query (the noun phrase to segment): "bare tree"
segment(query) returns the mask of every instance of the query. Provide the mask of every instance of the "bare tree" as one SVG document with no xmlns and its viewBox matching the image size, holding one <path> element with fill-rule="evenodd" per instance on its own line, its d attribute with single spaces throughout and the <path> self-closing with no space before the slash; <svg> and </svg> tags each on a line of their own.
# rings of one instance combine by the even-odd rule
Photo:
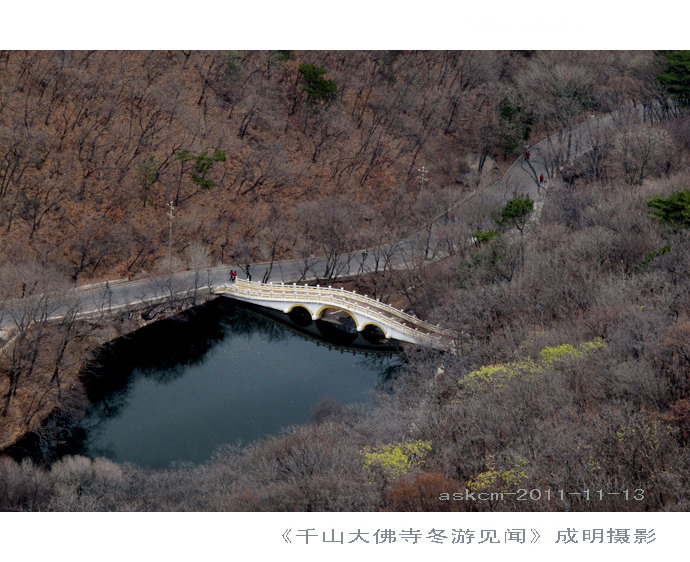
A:
<svg viewBox="0 0 690 562">
<path fill-rule="evenodd" d="M 628 185 L 640 185 L 649 175 L 657 175 L 670 172 L 674 149 L 673 140 L 666 130 L 647 124 L 627 128 L 614 136 L 612 155 L 613 165 Z"/>
<path fill-rule="evenodd" d="M 326 281 L 331 281 L 343 274 L 349 274 L 353 259 L 359 248 L 358 231 L 359 223 L 362 219 L 361 209 L 353 202 L 340 197 L 335 197 L 322 202 L 305 202 L 298 207 L 296 213 L 297 218 L 301 221 L 304 235 L 313 248 L 319 248 L 324 258 L 323 270 L 319 272 L 319 276 Z"/>
<path fill-rule="evenodd" d="M 9 320 L 9 328 L 13 335 L 12 340 L 0 348 L 0 359 L 3 364 L 2 370 L 7 382 L 2 408 L 0 416 L 7 418 L 13 398 L 17 395 L 21 382 L 32 378 L 35 372 L 43 368 L 50 352 L 44 341 L 49 328 L 51 316 L 68 314 L 74 321 L 74 308 L 63 311 L 66 305 L 65 297 L 57 291 L 56 279 L 45 278 L 46 272 L 34 266 L 24 266 L 14 266 L 5 278 L 7 282 L 22 285 L 22 299 L 6 299 L 4 309 L 5 321 Z M 8 284 L 4 290 L 13 288 Z"/>
</svg>

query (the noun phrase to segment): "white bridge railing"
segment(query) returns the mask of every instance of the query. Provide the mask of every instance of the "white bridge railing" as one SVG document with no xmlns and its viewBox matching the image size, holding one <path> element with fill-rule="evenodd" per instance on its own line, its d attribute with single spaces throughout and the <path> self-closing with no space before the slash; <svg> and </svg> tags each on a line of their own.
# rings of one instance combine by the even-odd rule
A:
<svg viewBox="0 0 690 562">
<path fill-rule="evenodd" d="M 279 283 L 281 284 L 253 282 L 238 279 L 233 283 L 228 283 L 216 288 L 214 292 L 219 293 L 233 294 L 241 298 L 290 303 L 311 303 L 328 306 L 332 306 L 360 314 L 385 325 L 420 341 L 426 341 L 438 347 L 444 347 L 454 337 L 453 333 L 438 326 L 425 321 L 378 300 L 349 290 L 327 287 Z"/>
</svg>

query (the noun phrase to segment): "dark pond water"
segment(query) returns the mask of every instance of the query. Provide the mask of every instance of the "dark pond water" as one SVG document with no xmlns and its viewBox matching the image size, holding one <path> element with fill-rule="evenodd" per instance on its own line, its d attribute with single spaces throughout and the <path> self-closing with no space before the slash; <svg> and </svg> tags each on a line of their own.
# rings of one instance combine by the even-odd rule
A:
<svg viewBox="0 0 690 562">
<path fill-rule="evenodd" d="M 374 401 L 377 392 L 385 392 L 400 361 L 396 344 L 371 343 L 359 335 L 346 332 L 327 322 L 313 323 L 308 319 L 237 306 L 227 299 L 218 299 L 177 318 L 158 322 L 108 346 L 85 376 L 92 407 L 71 438 L 61 444 L 59 454 L 72 453 L 99 456 L 160 468 L 175 462 L 202 462 L 209 459 L 214 449 L 221 444 L 240 441 L 246 443 L 277 432 L 286 426 L 307 422 L 320 408 Z"/>
</svg>

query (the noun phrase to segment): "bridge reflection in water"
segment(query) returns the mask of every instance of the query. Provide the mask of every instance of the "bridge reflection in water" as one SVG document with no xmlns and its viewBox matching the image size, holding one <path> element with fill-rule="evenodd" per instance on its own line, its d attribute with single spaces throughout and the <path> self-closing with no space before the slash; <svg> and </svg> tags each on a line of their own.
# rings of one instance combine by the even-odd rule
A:
<svg viewBox="0 0 690 562">
<path fill-rule="evenodd" d="M 403 350 L 399 341 L 385 338 L 382 333 L 374 330 L 364 330 L 360 332 L 341 319 L 330 320 L 328 317 L 313 321 L 311 317 L 304 309 L 298 308 L 294 309 L 287 314 L 279 311 L 248 303 L 235 302 L 234 306 L 245 310 L 256 317 L 267 318 L 283 326 L 294 333 L 313 341 L 319 346 L 323 346 L 346 353 L 363 354 L 384 354 L 399 353 Z"/>
</svg>

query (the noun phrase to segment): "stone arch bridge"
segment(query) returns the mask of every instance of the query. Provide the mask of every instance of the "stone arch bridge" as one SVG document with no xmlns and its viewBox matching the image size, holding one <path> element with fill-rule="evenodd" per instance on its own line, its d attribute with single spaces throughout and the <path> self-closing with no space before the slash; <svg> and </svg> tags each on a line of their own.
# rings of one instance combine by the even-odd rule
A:
<svg viewBox="0 0 690 562">
<path fill-rule="evenodd" d="M 354 321 L 357 331 L 362 331 L 370 326 L 380 329 L 386 338 L 442 349 L 451 349 L 454 333 L 424 321 L 380 301 L 354 292 L 328 287 L 302 285 L 252 282 L 237 279 L 234 283 L 224 284 L 214 289 L 214 293 L 242 301 L 288 313 L 298 307 L 305 309 L 314 320 L 321 318 L 325 311 L 331 309 L 347 313 Z"/>
</svg>

